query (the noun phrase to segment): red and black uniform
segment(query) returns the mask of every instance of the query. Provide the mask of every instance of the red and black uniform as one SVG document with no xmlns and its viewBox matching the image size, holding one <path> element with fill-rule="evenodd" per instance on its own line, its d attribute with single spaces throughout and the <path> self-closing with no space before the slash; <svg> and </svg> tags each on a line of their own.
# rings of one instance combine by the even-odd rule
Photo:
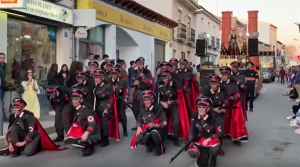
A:
<svg viewBox="0 0 300 167">
<path fill-rule="evenodd" d="M 165 149 L 163 146 L 163 142 L 167 134 L 167 119 L 165 113 L 161 111 L 160 107 L 154 104 L 154 102 L 155 94 L 152 92 L 147 90 L 142 92 L 142 98 L 145 100 L 150 100 L 152 101 L 152 105 L 148 108 L 145 107 L 145 105 L 142 106 L 138 116 L 137 123 L 137 127 L 142 129 L 143 134 L 138 135 L 142 135 L 139 141 L 136 140 L 138 136 L 134 135 L 132 140 L 131 143 L 131 147 L 133 148 L 137 146 L 137 144 L 142 145 L 146 145 L 147 149 L 146 151 L 151 153 L 154 149 L 154 155 L 157 156 L 161 155 L 161 154 L 165 153 Z M 154 126 L 150 128 L 148 124 L 154 124 Z"/>
<path fill-rule="evenodd" d="M 197 106 L 206 110 L 207 114 L 200 115 L 197 111 L 193 113 L 191 121 L 190 130 L 190 140 L 194 139 L 192 143 L 188 148 L 188 154 L 193 158 L 197 158 L 197 165 L 200 167 L 207 167 L 211 156 L 211 161 L 210 166 L 216 166 L 217 157 L 219 153 L 220 143 L 219 138 L 223 136 L 222 126 L 220 126 L 220 120 L 215 115 L 208 111 L 212 104 L 209 98 L 204 96 L 196 98 Z"/>
<path fill-rule="evenodd" d="M 95 114 L 94 110 L 90 108 L 83 105 L 78 105 L 80 106 L 74 106 L 75 108 L 75 115 L 72 124 L 72 126 L 67 134 L 66 134 L 64 143 L 69 144 L 74 144 L 84 148 L 82 156 L 84 157 L 92 155 L 94 151 L 94 146 L 93 146 L 100 138 L 99 124 L 99 119 Z M 85 94 L 82 90 L 74 89 L 72 92 L 71 99 L 79 99 L 84 98 Z M 90 133 L 89 134 L 87 141 L 84 142 L 80 141 L 82 136 L 86 131 Z"/>
<path fill-rule="evenodd" d="M 172 73 L 172 78 L 176 80 L 180 81 L 180 75 L 178 73 L 178 65 L 179 61 L 175 58 L 171 58 L 169 61 L 169 62 L 171 65 L 171 69 L 170 70 Z"/>
<path fill-rule="evenodd" d="M 240 68 L 240 63 L 236 61 L 234 62 L 232 62 L 231 65 L 232 69 L 236 69 L 237 70 L 232 70 L 231 74 L 231 78 L 230 79 L 237 81 L 238 86 L 239 88 L 240 98 L 243 110 L 243 113 L 245 121 L 247 121 L 247 114 L 246 110 L 247 112 L 246 106 L 245 89 L 241 87 L 243 86 L 241 85 L 244 85 L 246 80 L 244 79 L 246 79 L 244 74 L 238 71 L 239 66 Z"/>
<path fill-rule="evenodd" d="M 162 70 L 160 76 L 162 80 L 167 80 L 167 82 L 161 82 L 156 89 L 158 90 L 158 101 L 166 114 L 168 117 L 168 123 L 169 127 L 168 129 L 168 133 L 173 135 L 173 141 L 174 145 L 178 147 L 180 146 L 178 138 L 181 137 L 186 139 L 188 138 L 189 120 L 186 103 L 185 104 L 184 95 L 182 89 L 181 83 L 173 79 L 172 78 L 172 73 L 168 70 Z M 162 104 L 164 103 L 168 103 L 167 108 L 165 108 Z"/>
<path fill-rule="evenodd" d="M 135 89 L 134 93 L 133 94 L 133 100 L 132 105 L 133 113 L 135 117 L 136 121 L 139 113 L 140 108 L 142 105 L 142 98 L 141 93 L 145 90 L 149 90 L 153 92 L 154 92 L 153 78 L 151 72 L 151 71 L 144 67 L 141 69 L 139 69 L 139 68 L 134 71 L 133 77 L 131 80 L 131 87 L 134 87 Z M 139 66 L 144 66 L 145 59 L 141 57 L 134 62 Z M 139 84 L 137 85 L 133 85 L 133 84 L 135 81 L 139 81 Z M 142 73 L 144 74 L 144 78 L 140 77 L 141 72 Z"/>
<path fill-rule="evenodd" d="M 118 68 L 112 68 L 111 72 L 109 73 L 112 75 L 116 75 L 117 77 L 116 81 L 112 78 L 111 77 L 111 82 L 113 86 L 116 97 L 116 105 L 119 118 L 120 121 L 118 121 L 122 124 L 123 128 L 123 134 L 124 136 L 128 136 L 127 127 L 127 121 L 126 110 L 126 106 L 124 103 L 125 101 L 126 103 L 129 96 L 129 95 L 127 87 L 127 84 L 125 80 L 119 77 L 120 71 Z"/>
<path fill-rule="evenodd" d="M 76 74 L 77 84 L 74 85 L 70 88 L 73 89 L 78 89 L 83 91 L 87 94 L 86 95 L 84 99 L 83 104 L 91 108 L 92 108 L 93 104 L 93 93 L 92 93 L 94 82 L 88 82 L 86 79 L 86 73 L 85 73 L 82 71 L 76 71 Z"/>
<path fill-rule="evenodd" d="M 55 142 L 63 141 L 64 137 L 64 134 L 68 132 L 71 126 L 73 118 L 73 107 L 70 101 L 70 99 L 71 91 L 67 88 L 62 86 L 58 86 L 56 87 L 49 87 L 46 89 L 46 93 L 51 103 L 51 104 L 55 110 L 55 127 L 57 135 L 58 135 L 56 139 L 52 140 Z"/>
<path fill-rule="evenodd" d="M 116 101 L 115 97 L 114 92 L 110 83 L 106 83 L 104 82 L 105 72 L 102 70 L 96 70 L 94 73 L 94 78 L 101 78 L 102 82 L 95 87 L 93 91 L 94 93 L 94 109 L 98 116 L 99 116 L 101 124 L 101 135 L 102 137 L 100 146 L 104 147 L 109 145 L 109 137 L 113 137 L 117 140 L 121 139 L 120 138 L 119 133 L 118 119 L 116 119 L 118 116 L 116 106 Z"/>
<path fill-rule="evenodd" d="M 14 98 L 12 106 L 14 108 L 19 108 L 23 111 L 18 115 L 11 114 L 9 118 L 9 122 L 8 131 L 6 135 L 7 141 L 10 144 L 14 147 L 14 151 L 12 152 L 7 151 L 5 154 L 14 157 L 21 155 L 22 150 L 25 156 L 32 156 L 37 152 L 41 150 L 53 150 L 57 151 L 67 149 L 65 148 L 58 148 L 51 140 L 39 122 L 34 116 L 32 112 L 23 109 L 27 104 L 23 99 L 19 98 Z M 25 145 L 21 146 L 21 147 L 16 144 L 20 142 L 25 142 Z"/>
<path fill-rule="evenodd" d="M 105 72 L 105 76 L 104 81 L 107 83 L 111 83 L 111 79 L 110 74 L 111 70 L 115 64 L 116 63 L 112 60 L 109 59 L 103 62 L 103 63 L 105 67 L 104 72 Z"/>
<path fill-rule="evenodd" d="M 239 92 L 239 88 L 236 81 L 234 80 L 229 80 L 231 71 L 232 70 L 228 67 L 225 66 L 220 68 L 221 75 L 224 75 L 228 76 L 226 81 L 222 79 L 220 85 L 226 88 L 229 97 L 228 100 L 228 106 L 226 113 L 225 123 L 224 128 L 224 135 L 230 135 L 232 140 L 234 141 L 234 143 L 239 145 L 241 140 L 239 139 L 243 139 L 245 142 L 248 135 L 245 120 L 243 115 L 243 111 L 242 106 L 240 100 Z"/>
<path fill-rule="evenodd" d="M 188 70 L 187 66 L 188 62 L 186 59 L 180 59 L 179 64 L 180 62 L 180 68 L 178 71 L 178 73 L 180 77 L 180 81 L 181 81 L 183 86 L 183 90 L 185 94 L 186 100 L 187 100 L 190 111 L 196 111 L 196 109 L 197 109 L 195 100 L 200 94 L 199 86 L 195 77 L 193 74 L 193 71 Z"/>
<path fill-rule="evenodd" d="M 99 65 L 97 61 L 91 61 L 88 63 L 89 69 L 89 71 L 87 71 L 86 70 L 85 75 L 86 73 L 85 78 L 89 86 L 90 87 L 94 87 L 94 83 L 93 74 L 95 70 L 99 67 Z"/>
</svg>

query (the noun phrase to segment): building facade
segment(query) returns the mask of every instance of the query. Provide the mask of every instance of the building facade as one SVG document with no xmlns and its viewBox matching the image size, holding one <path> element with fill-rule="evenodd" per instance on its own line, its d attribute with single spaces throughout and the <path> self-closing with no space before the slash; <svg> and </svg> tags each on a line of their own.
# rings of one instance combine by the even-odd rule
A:
<svg viewBox="0 0 300 167">
<path fill-rule="evenodd" d="M 72 33 L 73 17 L 73 12 L 72 8 L 60 4 L 37 0 L 30 0 L 32 1 L 27 1 L 26 8 L 20 9 L 9 9 L 0 11 L 0 29 L 1 33 L 0 52 L 6 53 L 7 71 L 7 80 L 9 84 L 14 82 L 16 72 L 22 60 L 31 58 L 35 61 L 35 66 L 34 70 L 37 75 L 37 79 L 41 82 L 46 81 L 46 76 L 52 63 L 57 63 L 61 65 L 65 62 L 68 62 L 72 53 L 72 39 L 70 39 L 70 33 Z"/>
<path fill-rule="evenodd" d="M 219 57 L 220 53 L 221 39 L 219 25 L 221 24 L 221 20 L 211 13 L 204 8 L 203 9 L 203 6 L 201 11 L 196 13 L 196 36 L 199 38 L 206 38 L 207 40 L 207 61 L 209 61 L 216 65 L 218 64 Z M 196 58 L 196 64 L 200 64 L 200 58 Z"/>
<path fill-rule="evenodd" d="M 195 55 L 195 50 L 196 28 L 196 10 L 201 9 L 199 5 L 197 0 L 150 0 L 152 1 L 146 0 L 135 0 L 138 2 L 161 14 L 178 22 L 178 27 L 174 28 L 172 34 L 172 41 L 170 44 L 172 47 L 169 57 L 166 57 L 166 61 L 172 57 L 179 59 L 184 58 L 191 62 L 195 62 L 197 58 Z"/>
<path fill-rule="evenodd" d="M 285 46 L 282 42 L 278 41 L 277 42 L 276 49 L 277 47 L 276 56 L 276 63 L 277 67 L 284 66 L 288 65 L 287 64 L 287 62 L 285 62 Z"/>
<path fill-rule="evenodd" d="M 77 9 L 96 9 L 96 27 L 92 28 L 88 31 L 88 39 L 80 39 L 78 60 L 82 61 L 86 59 L 89 52 L 102 56 L 104 54 L 108 54 L 113 59 L 117 59 L 119 58 L 124 60 L 129 64 L 130 61 L 142 56 L 146 60 L 145 64 L 148 65 L 148 69 L 153 70 L 155 69 L 156 62 L 164 60 L 170 53 L 169 53 L 171 45 L 171 30 L 178 25 L 176 22 L 148 9 L 134 1 L 126 1 L 122 2 L 118 1 L 104 1 L 82 0 L 77 0 Z"/>
</svg>

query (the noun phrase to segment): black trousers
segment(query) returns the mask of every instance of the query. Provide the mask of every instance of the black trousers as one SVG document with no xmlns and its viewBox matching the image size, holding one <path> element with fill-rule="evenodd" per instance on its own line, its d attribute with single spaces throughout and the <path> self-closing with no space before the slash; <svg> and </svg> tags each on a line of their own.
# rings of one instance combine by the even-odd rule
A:
<svg viewBox="0 0 300 167">
<path fill-rule="evenodd" d="M 135 119 L 137 120 L 139 112 L 142 106 L 143 102 L 142 100 L 136 100 L 134 99 L 132 103 L 132 109 Z"/>
<path fill-rule="evenodd" d="M 167 134 L 167 129 L 165 128 L 158 128 L 156 129 L 152 129 L 149 133 L 145 134 L 138 144 L 143 145 L 144 145 L 149 148 L 154 148 L 156 152 L 157 151 L 161 151 L 161 147 L 163 144 L 163 142 Z"/>
<path fill-rule="evenodd" d="M 118 114 L 120 122 L 121 123 L 123 127 L 127 127 L 127 122 L 126 109 L 126 105 L 122 102 L 124 101 L 119 100 L 116 100 Z"/>
<path fill-rule="evenodd" d="M 109 116 L 105 115 L 103 115 L 104 110 L 102 108 L 101 110 L 97 110 L 97 112 L 96 112 L 100 119 L 101 125 L 101 135 L 102 137 L 106 137 L 108 136 L 109 128 Z M 110 114 L 109 111 L 108 114 Z"/>
<path fill-rule="evenodd" d="M 15 125 L 10 128 L 10 136 L 12 140 L 13 141 L 11 141 L 14 146 L 18 142 L 23 142 L 25 139 L 27 135 L 28 134 L 21 129 L 17 126 Z M 40 136 L 38 133 L 37 135 L 33 137 L 33 139 L 24 146 L 24 155 L 27 156 L 31 156 L 35 154 L 39 148 L 38 148 L 40 140 Z M 20 148 L 16 147 L 15 146 L 15 151 L 21 151 Z"/>
<path fill-rule="evenodd" d="M 207 167 L 209 163 L 210 156 L 212 156 L 212 158 L 216 158 L 218 156 L 219 152 L 219 147 L 209 147 L 209 148 L 196 145 L 196 147 L 198 150 L 200 154 L 200 156 L 197 160 L 197 165 L 200 167 Z"/>
<path fill-rule="evenodd" d="M 284 84 L 285 80 L 285 77 L 284 76 L 280 76 L 281 82 L 281 84 Z"/>
<path fill-rule="evenodd" d="M 246 98 L 245 96 L 246 100 L 246 109 L 248 109 L 248 102 L 249 104 L 249 108 L 252 109 L 253 109 L 254 94 L 255 92 L 255 83 L 249 83 L 251 84 L 247 84 L 246 95 L 245 93 Z"/>
<path fill-rule="evenodd" d="M 298 111 L 300 107 L 298 106 L 300 105 L 293 105 L 292 107 L 293 113 L 295 116 Z"/>
<path fill-rule="evenodd" d="M 69 103 L 67 103 L 58 107 L 61 107 L 57 109 L 55 115 L 55 126 L 56 132 L 59 137 L 63 137 L 69 130 L 71 126 L 73 118 L 72 108 L 73 108 L 71 104 Z"/>
<path fill-rule="evenodd" d="M 166 109 L 163 108 L 163 110 L 166 114 L 166 115 L 171 117 L 172 121 L 171 124 L 173 132 L 173 137 L 179 137 L 180 126 L 180 122 L 178 107 L 177 105 L 170 105 L 172 106 L 168 106 L 170 107 Z"/>
</svg>

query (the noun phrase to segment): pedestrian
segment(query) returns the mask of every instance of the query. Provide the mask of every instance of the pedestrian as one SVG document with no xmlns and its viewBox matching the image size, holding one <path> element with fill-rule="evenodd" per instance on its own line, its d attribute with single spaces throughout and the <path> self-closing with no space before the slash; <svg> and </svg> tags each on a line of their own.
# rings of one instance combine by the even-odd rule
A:
<svg viewBox="0 0 300 167">
<path fill-rule="evenodd" d="M 60 84 L 57 82 L 59 81 L 58 78 L 58 65 L 56 63 L 52 63 L 54 64 L 51 64 L 49 71 L 47 75 L 47 79 L 48 85 L 56 85 Z"/>
<path fill-rule="evenodd" d="M 63 64 L 61 67 L 61 69 L 59 73 L 58 74 L 58 81 L 59 85 L 63 86 L 67 86 L 68 81 L 70 78 L 68 67 L 66 64 Z"/>
<path fill-rule="evenodd" d="M 299 65 L 297 66 L 296 67 L 295 72 L 296 70 L 296 75 L 294 77 L 294 83 L 293 83 L 295 88 L 296 88 L 298 94 L 298 98 L 296 100 L 297 104 L 300 100 L 299 97 L 300 99 L 300 71 L 299 73 L 300 68 Z"/>
<path fill-rule="evenodd" d="M 284 84 L 285 80 L 286 71 L 285 71 L 283 67 L 282 66 L 279 72 L 279 75 L 281 84 Z"/>
<path fill-rule="evenodd" d="M 85 72 L 89 70 L 88 62 L 89 64 L 89 62 L 94 60 L 94 54 L 92 53 L 90 53 L 87 59 L 84 61 L 84 65 L 82 70 Z"/>
<path fill-rule="evenodd" d="M 5 113 L 4 107 L 4 103 L 3 98 L 5 93 L 4 91 L 6 88 L 7 81 L 6 83 L 6 81 L 7 77 L 6 79 L 7 69 L 7 64 L 5 62 L 5 55 L 4 53 L 0 53 L 0 81 L 1 79 L 0 83 L 1 85 L 0 90 L 0 100 L 1 106 L 0 110 L 2 110 L 3 116 L 3 121 L 6 122 L 8 121 L 8 119 Z"/>
</svg>

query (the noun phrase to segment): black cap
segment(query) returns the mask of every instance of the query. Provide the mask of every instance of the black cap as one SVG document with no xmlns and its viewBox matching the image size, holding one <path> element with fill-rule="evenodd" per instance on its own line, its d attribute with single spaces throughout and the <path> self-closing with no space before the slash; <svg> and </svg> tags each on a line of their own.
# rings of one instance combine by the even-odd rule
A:
<svg viewBox="0 0 300 167">
<path fill-rule="evenodd" d="M 174 58 L 171 58 L 169 61 L 169 63 L 173 65 L 177 65 L 179 63 L 178 59 Z"/>
<path fill-rule="evenodd" d="M 155 93 L 149 90 L 146 90 L 142 92 L 142 98 L 145 99 L 154 99 L 155 97 Z"/>
<path fill-rule="evenodd" d="M 116 67 L 115 67 L 111 69 L 110 74 L 119 74 L 120 73 L 120 69 Z"/>
<path fill-rule="evenodd" d="M 27 103 L 21 98 L 19 97 L 15 97 L 12 101 L 12 107 L 26 107 Z"/>
<path fill-rule="evenodd" d="M 180 65 L 181 64 L 188 64 L 188 61 L 186 59 L 182 58 L 179 60 Z"/>
<path fill-rule="evenodd" d="M 86 77 L 86 73 L 82 71 L 76 71 L 76 79 L 82 79 Z"/>
<path fill-rule="evenodd" d="M 53 94 L 54 91 L 55 93 L 55 89 L 56 91 L 59 86 L 47 86 L 46 89 L 46 95 L 48 95 L 49 96 Z"/>
<path fill-rule="evenodd" d="M 93 74 L 93 77 L 96 78 L 101 78 L 105 76 L 106 74 L 104 70 L 100 69 L 96 69 Z"/>
<path fill-rule="evenodd" d="M 144 64 L 145 60 L 143 57 L 138 57 L 140 58 L 136 59 L 135 63 L 138 64 Z"/>
<path fill-rule="evenodd" d="M 104 63 L 107 67 L 107 65 L 114 66 L 115 62 L 116 61 L 112 60 L 109 59 L 104 62 Z"/>
<path fill-rule="evenodd" d="M 79 89 L 73 89 L 71 94 L 71 98 L 84 98 L 86 95 L 87 94 L 83 91 Z"/>
<path fill-rule="evenodd" d="M 230 64 L 232 67 L 240 67 L 240 63 L 237 61 L 235 61 Z"/>
<path fill-rule="evenodd" d="M 162 69 L 161 72 L 161 77 L 165 78 L 163 77 L 167 77 L 173 74 L 172 73 L 170 70 L 166 69 Z"/>
<path fill-rule="evenodd" d="M 160 63 L 159 67 L 162 69 L 168 69 L 172 68 L 172 64 L 168 62 L 164 61 L 165 62 Z"/>
<path fill-rule="evenodd" d="M 196 99 L 196 103 L 198 107 L 202 106 L 207 107 L 211 107 L 212 106 L 212 102 L 208 97 L 204 96 L 201 96 Z"/>
<path fill-rule="evenodd" d="M 231 72 L 231 68 L 226 66 L 222 66 L 220 69 L 221 74 L 230 74 Z"/>
<path fill-rule="evenodd" d="M 218 75 L 214 74 L 210 74 L 209 77 L 209 82 L 220 82 L 221 80 L 221 79 Z"/>
<path fill-rule="evenodd" d="M 95 66 L 97 69 L 99 67 L 99 63 L 96 61 L 90 61 L 88 64 L 88 66 Z"/>
<path fill-rule="evenodd" d="M 253 62 L 250 61 L 245 64 L 248 65 L 249 63 L 253 66 L 255 66 Z"/>
</svg>

